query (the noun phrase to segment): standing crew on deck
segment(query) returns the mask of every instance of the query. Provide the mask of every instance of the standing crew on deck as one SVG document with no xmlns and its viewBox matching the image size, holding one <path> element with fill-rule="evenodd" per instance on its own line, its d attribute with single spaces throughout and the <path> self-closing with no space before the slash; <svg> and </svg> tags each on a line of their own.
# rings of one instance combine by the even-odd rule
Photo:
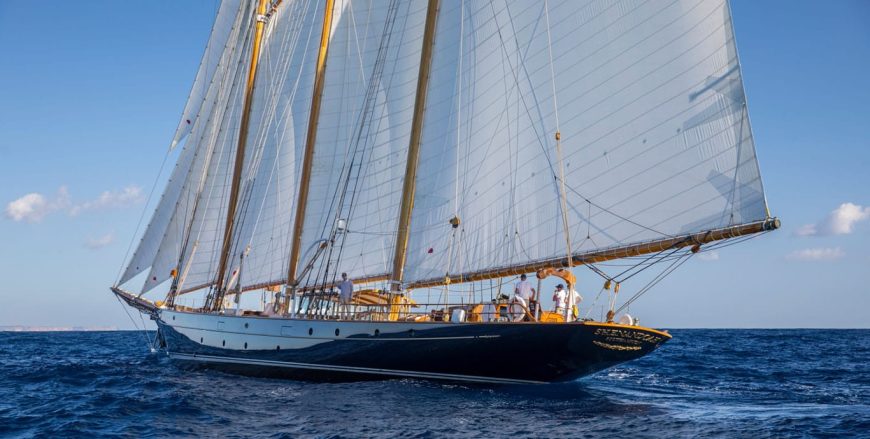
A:
<svg viewBox="0 0 870 439">
<path fill-rule="evenodd" d="M 565 313 L 568 300 L 568 296 L 567 292 L 564 288 L 563 284 L 558 284 L 555 289 L 552 299 L 554 301 L 555 307 L 554 312 L 559 315 L 565 316 Z"/>
<path fill-rule="evenodd" d="M 570 291 L 566 290 L 563 284 L 558 284 L 553 295 L 553 300 L 555 304 L 555 308 L 554 312 L 564 317 L 566 322 L 574 321 L 579 315 L 579 311 L 578 304 L 582 301 L 582 297 L 578 294 L 574 288 L 572 287 Z"/>
<path fill-rule="evenodd" d="M 533 298 L 536 292 L 534 288 L 532 287 L 525 274 L 520 275 L 520 281 L 516 283 L 515 287 L 514 296 L 514 301 L 518 302 L 528 309 L 530 300 Z"/>
<path fill-rule="evenodd" d="M 342 316 L 349 315 L 350 311 L 349 306 L 352 301 L 353 293 L 353 285 L 352 281 L 348 279 L 347 273 L 342 273 L 342 281 L 338 286 L 340 293 L 340 300 L 341 306 Z"/>
</svg>

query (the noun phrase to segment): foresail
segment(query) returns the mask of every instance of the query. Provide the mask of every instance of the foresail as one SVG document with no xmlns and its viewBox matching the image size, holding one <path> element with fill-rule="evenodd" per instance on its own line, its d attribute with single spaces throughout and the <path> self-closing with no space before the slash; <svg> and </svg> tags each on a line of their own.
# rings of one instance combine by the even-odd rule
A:
<svg viewBox="0 0 870 439">
<path fill-rule="evenodd" d="M 339 228 L 347 232 L 337 233 L 335 244 L 317 260 L 313 274 L 299 280 L 302 287 L 333 281 L 337 273 L 346 272 L 355 279 L 383 276 L 390 270 L 407 151 L 426 6 L 425 1 L 362 2 L 336 1 L 329 45 L 323 95 L 301 243 L 300 271 L 311 261 L 319 242 L 330 239 Z"/>
<path fill-rule="evenodd" d="M 576 254 L 764 220 L 768 216 L 746 108 L 728 7 L 725 1 L 683 0 L 666 3 L 596 0 L 555 2 L 492 1 L 487 3 L 453 2 L 442 6 L 437 33 L 405 275 L 406 283 L 565 257 L 566 237 Z M 558 111 L 564 160 L 570 237 L 563 233 L 554 138 Z M 448 221 L 456 215 L 462 223 L 456 230 Z"/>
</svg>

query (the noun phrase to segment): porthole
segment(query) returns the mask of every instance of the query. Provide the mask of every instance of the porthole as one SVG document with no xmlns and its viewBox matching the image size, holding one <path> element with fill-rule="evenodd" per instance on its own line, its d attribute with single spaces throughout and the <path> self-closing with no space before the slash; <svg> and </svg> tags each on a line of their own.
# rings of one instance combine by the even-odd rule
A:
<svg viewBox="0 0 870 439">
<path fill-rule="evenodd" d="M 379 336 L 380 334 L 379 328 L 378 330 L 377 328 L 374 332 L 374 336 Z"/>
<path fill-rule="evenodd" d="M 309 335 L 313 335 L 313 328 L 309 328 L 308 333 Z"/>
<path fill-rule="evenodd" d="M 222 342 L 222 346 L 224 346 L 225 348 L 226 342 L 224 339 Z"/>
<path fill-rule="evenodd" d="M 335 330 L 335 336 L 339 336 L 340 332 L 340 331 L 337 327 Z"/>
<path fill-rule="evenodd" d="M 201 336 L 200 341 L 200 343 L 203 343 L 203 339 Z"/>
<path fill-rule="evenodd" d="M 175 320 L 176 316 L 175 317 L 173 314 L 172 319 Z"/>
<path fill-rule="evenodd" d="M 248 344 L 246 341 L 244 344 L 244 349 L 247 349 L 248 345 Z"/>
<path fill-rule="evenodd" d="M 247 324 L 246 322 L 244 325 L 245 328 L 248 328 L 249 326 L 248 322 Z"/>
</svg>

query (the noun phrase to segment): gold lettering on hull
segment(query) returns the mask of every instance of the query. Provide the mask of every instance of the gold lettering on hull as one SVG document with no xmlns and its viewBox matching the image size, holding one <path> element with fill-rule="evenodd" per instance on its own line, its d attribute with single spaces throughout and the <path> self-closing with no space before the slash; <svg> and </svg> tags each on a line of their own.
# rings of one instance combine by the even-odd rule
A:
<svg viewBox="0 0 870 439">
<path fill-rule="evenodd" d="M 630 351 L 641 350 L 645 342 L 656 346 L 663 341 L 663 337 L 645 332 L 633 330 L 617 328 L 599 328 L 592 334 L 601 340 L 593 340 L 594 344 L 606 349 L 624 351 Z"/>
<path fill-rule="evenodd" d="M 602 347 L 606 349 L 622 351 L 633 351 L 642 349 L 642 346 L 627 346 L 615 345 L 601 342 L 597 341 L 592 341 L 596 345 Z"/>
</svg>

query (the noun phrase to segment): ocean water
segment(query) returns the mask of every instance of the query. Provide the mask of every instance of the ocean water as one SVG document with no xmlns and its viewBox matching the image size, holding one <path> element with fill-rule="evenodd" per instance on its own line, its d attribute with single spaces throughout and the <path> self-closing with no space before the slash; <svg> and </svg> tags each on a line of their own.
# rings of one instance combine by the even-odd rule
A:
<svg viewBox="0 0 870 439">
<path fill-rule="evenodd" d="M 141 333 L 123 332 L 0 333 L 0 437 L 375 437 L 684 437 L 870 437 L 870 330 L 672 330 L 673 340 L 648 357 L 571 383 L 540 386 L 472 386 L 416 380 L 396 380 L 332 384 L 249 378 L 208 371 L 189 371 L 176 368 L 164 355 L 149 352 Z"/>
</svg>

